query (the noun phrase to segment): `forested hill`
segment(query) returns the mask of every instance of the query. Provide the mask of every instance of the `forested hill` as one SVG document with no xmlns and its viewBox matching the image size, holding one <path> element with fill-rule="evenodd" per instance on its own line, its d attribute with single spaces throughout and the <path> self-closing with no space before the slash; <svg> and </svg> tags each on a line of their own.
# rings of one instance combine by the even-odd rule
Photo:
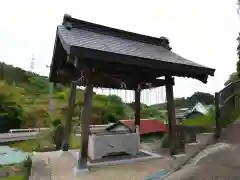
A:
<svg viewBox="0 0 240 180">
<path fill-rule="evenodd" d="M 22 87 L 29 93 L 48 93 L 49 91 L 49 82 L 47 77 L 41 76 L 37 74 L 27 71 L 17 67 L 13 67 L 12 65 L 8 65 L 0 62 L 0 79 L 5 81 L 8 84 L 13 84 L 13 83 L 20 87 Z M 59 86 L 59 84 L 57 90 L 62 90 L 63 88 L 63 86 Z"/>
<path fill-rule="evenodd" d="M 54 86 L 52 101 L 52 112 L 50 112 L 50 85 L 47 77 L 44 77 L 21 69 L 13 66 L 0 63 L 0 124 L 1 123 L 6 123 L 2 119 L 12 119 L 7 121 L 7 124 L 1 124 L 0 127 L 7 127 L 7 129 L 14 126 L 16 128 L 19 124 L 22 128 L 29 127 L 41 127 L 50 126 L 53 121 L 58 119 L 62 121 L 66 120 L 66 113 L 68 98 L 68 94 L 69 88 L 60 85 Z M 124 103 L 120 97 L 113 95 L 108 96 L 95 94 L 93 99 L 92 118 L 92 124 L 99 124 L 111 122 L 115 122 L 118 120 L 131 118 L 134 114 L 131 106 Z M 149 108 L 145 105 L 142 105 L 141 118 L 153 118 L 162 119 L 163 117 L 161 113 L 155 108 Z M 79 118 L 81 106 L 83 102 L 83 91 L 78 88 L 77 93 L 76 104 L 74 114 L 74 119 L 78 120 Z M 79 124 L 79 121 L 75 122 Z M 18 124 L 16 121 L 18 119 Z"/>
<path fill-rule="evenodd" d="M 47 77 L 44 77 L 21 69 L 13 66 L 0 63 L 0 132 L 10 128 L 40 127 L 50 126 L 53 120 L 59 120 L 64 121 L 66 118 L 66 113 L 68 98 L 68 94 L 69 88 L 60 85 L 54 86 L 52 101 L 52 112 L 50 112 L 50 84 Z M 134 108 L 133 103 L 125 104 L 120 97 L 113 95 L 108 96 L 95 94 L 93 100 L 92 116 L 91 123 L 94 124 L 99 124 L 113 122 L 122 119 L 127 119 L 132 118 L 134 113 L 133 108 Z M 188 98 L 179 98 L 175 99 L 175 104 L 179 107 L 184 107 L 193 105 L 197 101 L 203 102 L 205 104 L 213 104 L 213 96 L 205 93 L 195 93 L 194 95 Z M 158 109 L 165 108 L 165 104 L 161 105 L 156 105 L 148 106 L 142 103 L 141 108 L 141 118 L 153 118 L 162 120 L 166 118 L 166 115 L 161 113 Z M 83 91 L 78 88 L 77 93 L 76 104 L 74 114 L 75 123 L 79 123 L 79 118 L 81 106 L 83 102 Z M 4 118 L 7 121 L 3 121 Z"/>
<path fill-rule="evenodd" d="M 200 102 L 205 105 L 210 105 L 214 104 L 214 96 L 212 94 L 201 92 L 196 92 L 191 96 L 186 98 L 182 97 L 183 98 L 175 98 L 175 106 L 178 108 L 189 108 L 193 106 L 197 103 Z M 162 108 L 166 108 L 166 103 L 161 103 L 163 104 L 151 105 L 153 106 L 157 106 L 161 109 Z"/>
</svg>

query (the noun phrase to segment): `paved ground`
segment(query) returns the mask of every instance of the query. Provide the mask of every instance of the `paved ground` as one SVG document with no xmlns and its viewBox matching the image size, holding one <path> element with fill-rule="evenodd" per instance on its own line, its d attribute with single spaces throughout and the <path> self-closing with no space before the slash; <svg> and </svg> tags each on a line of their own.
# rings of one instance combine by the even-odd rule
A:
<svg viewBox="0 0 240 180">
<path fill-rule="evenodd" d="M 33 170 L 33 175 L 29 180 L 37 180 L 41 179 L 48 180 L 92 180 L 96 179 L 103 180 L 143 180 L 145 176 L 148 176 L 157 171 L 170 165 L 167 157 L 159 159 L 150 160 L 143 162 L 132 163 L 127 165 L 121 165 L 104 167 L 96 168 L 90 168 L 90 173 L 84 176 L 80 177 L 73 177 L 73 169 L 76 163 L 76 159 L 72 155 L 71 153 L 67 153 L 64 155 L 58 156 L 55 154 L 46 153 L 42 153 L 34 157 Z M 48 157 L 51 157 L 49 162 Z"/>
<path fill-rule="evenodd" d="M 201 153 L 195 158 L 187 165 L 180 170 L 174 173 L 166 178 L 168 180 L 236 180 L 240 180 L 240 121 L 236 121 L 234 124 L 230 125 L 226 131 L 225 131 L 220 139 L 219 143 L 213 146 L 208 147 L 205 152 Z"/>
</svg>

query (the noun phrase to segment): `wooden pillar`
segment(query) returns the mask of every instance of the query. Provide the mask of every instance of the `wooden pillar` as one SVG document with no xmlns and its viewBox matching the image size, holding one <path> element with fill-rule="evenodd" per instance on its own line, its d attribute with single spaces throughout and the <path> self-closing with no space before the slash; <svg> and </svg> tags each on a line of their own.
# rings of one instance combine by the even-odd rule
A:
<svg viewBox="0 0 240 180">
<path fill-rule="evenodd" d="M 62 145 L 62 150 L 64 151 L 68 151 L 69 147 L 70 135 L 71 135 L 72 127 L 72 119 L 75 107 L 76 93 L 76 85 L 75 83 L 71 83 L 70 86 L 69 98 L 68 102 L 68 106 L 67 117 L 65 125 L 64 137 Z"/>
<path fill-rule="evenodd" d="M 221 128 L 220 119 L 220 115 L 219 100 L 219 93 L 215 93 L 215 117 L 216 123 L 215 138 L 218 139 L 220 137 L 221 133 Z"/>
<path fill-rule="evenodd" d="M 84 94 L 84 101 L 81 116 L 81 145 L 78 162 L 78 169 L 85 169 L 87 168 L 88 152 L 88 147 L 89 135 L 90 125 L 91 111 L 92 107 L 93 89 L 93 72 L 89 72 L 87 75 L 86 80 L 87 82 Z"/>
<path fill-rule="evenodd" d="M 166 82 L 166 94 L 167 102 L 168 120 L 169 133 L 170 149 L 170 153 L 171 155 L 175 154 L 175 135 L 174 128 L 176 124 L 175 111 L 174 99 L 173 90 L 174 79 L 170 76 L 166 76 L 165 78 Z"/>
<path fill-rule="evenodd" d="M 140 125 L 140 116 L 141 102 L 140 103 L 141 92 L 140 88 L 136 88 L 135 91 L 135 131 L 139 131 Z"/>
</svg>

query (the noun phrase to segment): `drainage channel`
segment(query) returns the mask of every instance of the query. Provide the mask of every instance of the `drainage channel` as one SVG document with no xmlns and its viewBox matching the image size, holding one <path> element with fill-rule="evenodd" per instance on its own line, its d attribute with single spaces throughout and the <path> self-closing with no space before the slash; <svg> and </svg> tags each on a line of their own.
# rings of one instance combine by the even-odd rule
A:
<svg viewBox="0 0 240 180">
<path fill-rule="evenodd" d="M 165 175 L 169 173 L 169 170 L 163 169 L 159 170 L 161 171 L 156 172 L 151 175 L 144 178 L 144 180 L 158 180 L 165 176 Z"/>
</svg>

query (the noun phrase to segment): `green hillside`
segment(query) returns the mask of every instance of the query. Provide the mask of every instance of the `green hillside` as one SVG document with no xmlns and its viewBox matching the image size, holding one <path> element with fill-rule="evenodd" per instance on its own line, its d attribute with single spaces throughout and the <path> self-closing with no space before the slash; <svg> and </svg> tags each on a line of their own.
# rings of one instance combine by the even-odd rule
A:
<svg viewBox="0 0 240 180">
<path fill-rule="evenodd" d="M 11 128 L 45 127 L 51 126 L 52 121 L 58 119 L 62 121 L 66 120 L 66 114 L 69 88 L 61 85 L 56 85 L 53 90 L 52 104 L 53 110 L 50 114 L 50 84 L 47 77 L 44 77 L 21 69 L 13 66 L 0 63 L 0 127 L 0 132 L 7 131 Z M 92 124 L 99 124 L 112 122 L 116 122 L 117 120 L 129 118 L 134 114 L 133 106 L 124 103 L 120 97 L 113 95 L 108 96 L 95 94 L 93 99 Z M 150 108 L 146 105 L 142 105 L 141 118 L 161 118 L 162 114 L 155 108 Z M 83 102 L 83 91 L 78 88 L 77 93 L 76 104 L 74 114 L 75 123 L 79 123 L 79 118 L 81 106 Z"/>
<path fill-rule="evenodd" d="M 66 118 L 66 114 L 69 90 L 69 88 L 58 84 L 53 89 L 52 105 L 54 111 L 50 112 L 50 84 L 47 77 L 44 77 L 34 73 L 29 72 L 13 66 L 0 63 L 0 132 L 5 132 L 12 128 L 47 127 L 51 125 L 52 121 L 58 119 L 64 122 Z M 132 103 L 125 104 L 120 97 L 113 95 L 108 96 L 95 94 L 93 98 L 93 103 L 91 124 L 100 124 L 112 122 L 122 119 L 127 119 L 133 117 L 134 113 L 134 104 Z M 211 94 L 206 93 L 196 92 L 191 97 L 185 98 L 176 98 L 175 101 L 176 107 L 190 107 L 199 101 L 205 104 L 213 104 L 214 98 Z M 166 114 L 162 114 L 159 110 L 167 108 L 165 103 L 148 106 L 144 104 L 141 105 L 141 118 L 145 118 L 166 119 Z M 79 123 L 80 110 L 83 103 L 83 90 L 78 89 L 74 114 L 74 120 L 76 124 Z"/>
</svg>

